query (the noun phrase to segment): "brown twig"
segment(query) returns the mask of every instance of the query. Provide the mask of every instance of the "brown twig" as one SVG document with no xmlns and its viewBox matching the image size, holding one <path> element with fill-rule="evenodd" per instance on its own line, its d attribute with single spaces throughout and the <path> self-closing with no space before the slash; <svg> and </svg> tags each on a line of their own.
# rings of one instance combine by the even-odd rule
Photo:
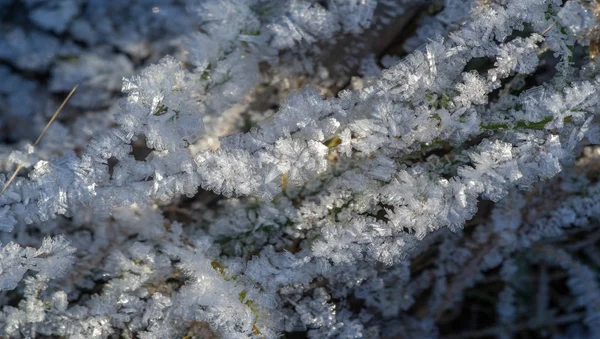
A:
<svg viewBox="0 0 600 339">
<path fill-rule="evenodd" d="M 54 121 L 59 113 L 63 108 L 75 91 L 79 85 L 75 85 L 61 104 L 55 112 L 38 137 L 33 146 L 37 146 L 43 136 Z M 6 183 L 0 193 L 0 195 L 4 194 L 7 189 L 12 182 L 16 177 L 22 168 L 22 165 L 18 165 L 16 169 L 13 173 L 10 178 Z"/>
</svg>

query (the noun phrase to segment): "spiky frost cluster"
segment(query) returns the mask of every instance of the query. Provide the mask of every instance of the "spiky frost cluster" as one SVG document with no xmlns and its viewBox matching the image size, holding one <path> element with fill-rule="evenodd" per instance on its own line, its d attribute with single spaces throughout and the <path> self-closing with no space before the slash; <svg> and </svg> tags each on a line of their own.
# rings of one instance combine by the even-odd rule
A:
<svg viewBox="0 0 600 339">
<path fill-rule="evenodd" d="M 579 260 L 580 251 L 597 251 L 595 241 L 573 244 L 571 228 L 593 233 L 600 208 L 597 177 L 587 178 L 598 160 L 597 149 L 588 147 L 581 158 L 583 146 L 598 142 L 599 65 L 583 55 L 594 20 L 588 5 L 550 0 L 451 1 L 419 18 L 415 33 L 405 41 L 406 57 L 386 56 L 390 30 L 399 32 L 427 2 L 411 0 L 330 0 L 326 1 L 206 0 L 190 6 L 201 29 L 187 38 L 185 63 L 170 56 L 123 81 L 124 98 L 114 119 L 73 151 L 47 159 L 57 147 L 50 142 L 13 151 L 8 160 L 29 169 L 27 176 L 18 177 L 0 198 L 0 225 L 4 246 L 0 251 L 0 288 L 6 291 L 0 321 L 5 337 L 62 336 L 76 338 L 108 337 L 171 338 L 180 337 L 275 338 L 284 333 L 301 332 L 312 338 L 429 338 L 445 334 L 478 335 L 477 329 L 447 331 L 448 317 L 469 303 L 467 291 L 492 274 L 504 287 L 495 294 L 496 326 L 478 332 L 507 338 L 518 332 L 554 326 L 558 335 L 600 336 L 600 294 L 595 267 Z M 535 315 L 516 301 L 525 265 L 540 267 Z M 565 271 L 572 304 L 549 302 L 549 290 L 556 282 L 548 274 Z M 558 198 L 521 191 L 534 189 L 552 191 Z M 65 129 L 62 139 L 79 141 Z M 542 206 L 548 197 L 554 206 Z M 10 173 L 0 176 L 2 186 Z"/>
</svg>

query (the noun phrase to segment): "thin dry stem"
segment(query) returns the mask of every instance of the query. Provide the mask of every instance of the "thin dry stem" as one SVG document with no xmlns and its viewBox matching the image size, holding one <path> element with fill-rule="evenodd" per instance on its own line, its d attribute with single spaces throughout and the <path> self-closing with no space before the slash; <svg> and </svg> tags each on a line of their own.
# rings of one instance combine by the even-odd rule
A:
<svg viewBox="0 0 600 339">
<path fill-rule="evenodd" d="M 37 146 L 43 136 L 54 121 L 59 113 L 71 97 L 79 85 L 76 84 L 66 97 L 45 126 L 43 130 L 35 142 L 33 146 Z M 7 189 L 12 182 L 16 177 L 22 168 L 22 165 L 18 165 L 18 166 L 4 186 L 0 194 L 0 195 L 4 194 Z"/>
<path fill-rule="evenodd" d="M 541 35 L 544 35 L 550 31 L 558 22 L 559 21 L 554 21 L 550 26 L 541 33 Z"/>
<path fill-rule="evenodd" d="M 71 91 L 69 93 L 55 112 L 40 134 L 33 146 L 36 146 L 40 141 L 43 136 L 46 132 L 47 130 L 54 121 L 59 113 L 63 108 L 73 94 L 76 90 L 78 86 L 79 85 L 75 85 Z"/>
</svg>

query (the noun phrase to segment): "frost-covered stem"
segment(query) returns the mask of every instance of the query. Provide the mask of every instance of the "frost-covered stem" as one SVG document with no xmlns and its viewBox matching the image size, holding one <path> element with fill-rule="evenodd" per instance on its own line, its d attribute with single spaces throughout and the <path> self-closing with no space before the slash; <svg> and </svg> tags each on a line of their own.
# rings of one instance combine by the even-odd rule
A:
<svg viewBox="0 0 600 339">
<path fill-rule="evenodd" d="M 457 295 L 463 291 L 466 285 L 472 278 L 476 272 L 480 270 L 481 263 L 484 257 L 496 249 L 498 242 L 493 238 L 486 243 L 481 245 L 479 249 L 464 267 L 456 274 L 443 294 L 442 299 L 442 303 L 436 308 L 428 311 L 428 314 L 432 316 L 436 319 L 440 319 L 445 311 L 455 302 Z"/>
<path fill-rule="evenodd" d="M 569 277 L 567 280 L 567 284 L 576 300 L 575 304 L 586 309 L 586 314 L 583 322 L 594 332 L 600 329 L 600 288 L 594 271 L 575 260 L 565 251 L 547 246 L 541 245 L 535 245 L 532 249 L 537 252 L 541 253 L 556 262 L 562 268 L 569 272 Z"/>
</svg>

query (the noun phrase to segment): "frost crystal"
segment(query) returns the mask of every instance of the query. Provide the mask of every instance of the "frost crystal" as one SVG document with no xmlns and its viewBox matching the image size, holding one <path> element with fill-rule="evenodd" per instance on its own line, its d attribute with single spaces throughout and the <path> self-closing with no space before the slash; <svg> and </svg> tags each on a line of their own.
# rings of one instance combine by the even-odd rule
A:
<svg viewBox="0 0 600 339">
<path fill-rule="evenodd" d="M 0 129 L 8 131 L 0 146 L 3 187 L 16 167 L 23 169 L 0 197 L 0 298 L 0 337 L 131 338 L 276 338 L 297 332 L 310 338 L 414 338 L 540 335 L 568 336 L 576 331 L 586 337 L 600 336 L 600 288 L 597 281 L 600 202 L 598 131 L 600 74 L 594 10 L 587 2 L 534 0 L 420 2 L 415 0 L 178 0 L 115 2 L 63 0 L 52 3 L 33 0 L 9 4 L 0 0 L 0 18 L 10 28 L 0 40 L 1 107 L 11 111 L 0 119 Z M 83 86 L 39 144 L 31 145 L 46 118 L 38 111 L 53 105 L 51 93 L 62 94 L 77 82 Z M 25 11 L 20 17 L 6 18 L 14 8 Z M 21 16 L 34 26 L 17 28 Z M 48 102 L 32 101 L 39 91 Z M 124 98 L 113 102 L 119 88 Z M 36 78 L 48 79 L 43 87 Z"/>
</svg>

